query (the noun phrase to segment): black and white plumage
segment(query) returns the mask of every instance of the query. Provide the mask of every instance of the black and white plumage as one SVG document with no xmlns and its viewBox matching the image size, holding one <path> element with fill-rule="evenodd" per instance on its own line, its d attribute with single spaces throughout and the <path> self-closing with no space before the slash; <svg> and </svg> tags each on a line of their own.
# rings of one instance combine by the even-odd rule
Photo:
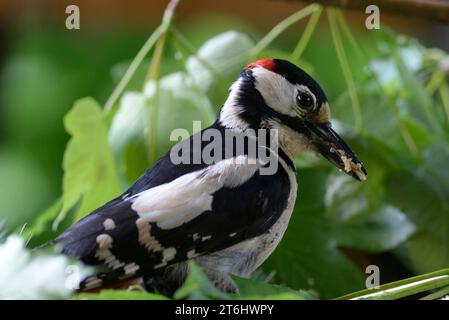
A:
<svg viewBox="0 0 449 320">
<path fill-rule="evenodd" d="M 359 179 L 364 179 L 366 172 L 360 162 L 347 146 L 330 127 L 330 111 L 325 95 L 317 83 L 303 71 L 287 61 L 275 59 L 263 59 L 247 65 L 231 88 L 230 94 L 221 111 L 219 119 L 210 127 L 196 134 L 201 135 L 211 127 L 224 134 L 226 130 L 244 132 L 250 129 L 277 129 L 280 147 L 276 150 L 268 149 L 277 161 L 278 167 L 275 173 L 270 175 L 261 175 L 261 167 L 267 165 L 258 161 L 249 163 L 247 159 L 253 157 L 246 150 L 210 164 L 201 161 L 195 164 L 174 164 L 168 152 L 151 167 L 122 195 L 102 206 L 71 227 L 55 240 L 63 245 L 63 253 L 80 259 L 87 264 L 105 266 L 107 270 L 103 273 L 83 280 L 81 289 L 90 289 L 116 283 L 130 278 L 143 277 L 147 288 L 166 294 L 171 294 L 185 281 L 187 260 L 193 259 L 200 264 L 213 282 L 220 288 L 227 291 L 234 291 L 234 285 L 227 274 L 231 273 L 248 277 L 273 251 L 285 232 L 295 203 L 297 190 L 296 172 L 293 157 L 303 151 L 310 150 L 319 152 L 346 172 Z M 180 145 L 190 144 L 195 139 L 195 135 L 184 141 Z M 212 141 L 201 141 L 201 151 Z"/>
</svg>

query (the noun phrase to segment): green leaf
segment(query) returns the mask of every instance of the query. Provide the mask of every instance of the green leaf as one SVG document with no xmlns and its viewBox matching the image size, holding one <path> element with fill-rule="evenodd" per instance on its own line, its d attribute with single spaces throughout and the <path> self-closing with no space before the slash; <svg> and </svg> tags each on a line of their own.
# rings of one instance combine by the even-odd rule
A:
<svg viewBox="0 0 449 320">
<path fill-rule="evenodd" d="M 254 295 L 250 295 L 243 297 L 239 298 L 242 300 L 305 300 L 303 296 L 296 294 L 298 293 L 286 292 L 282 292 L 277 294 L 267 295 L 258 295 L 255 291 Z"/>
<path fill-rule="evenodd" d="M 258 281 L 251 279 L 242 278 L 234 275 L 232 275 L 232 279 L 237 286 L 239 292 L 237 297 L 240 299 L 269 299 L 290 300 L 305 300 L 314 299 L 314 296 L 307 292 L 302 290 L 298 291 L 289 288 L 284 286 L 278 285 L 274 285 Z"/>
<path fill-rule="evenodd" d="M 78 220 L 99 206 L 116 196 L 122 191 L 117 174 L 112 153 L 107 140 L 107 127 L 105 117 L 99 105 L 92 98 L 86 98 L 76 102 L 74 106 L 64 119 L 66 130 L 72 137 L 68 143 L 64 156 L 63 165 L 64 170 L 63 185 L 63 197 L 62 210 L 56 222 L 59 223 L 74 205 L 81 202 L 74 220 Z"/>
<path fill-rule="evenodd" d="M 153 293 L 149 293 L 142 290 L 138 290 L 134 289 L 132 290 L 118 290 L 106 289 L 108 290 L 103 290 L 98 293 L 84 293 L 73 296 L 72 300 L 73 299 L 78 300 L 168 300 L 168 298 L 162 295 Z"/>
<path fill-rule="evenodd" d="M 324 197 L 327 215 L 339 222 L 343 223 L 354 220 L 371 213 L 380 208 L 382 204 L 383 186 L 382 188 L 383 178 L 381 171 L 377 170 L 373 172 L 374 167 L 370 167 L 369 173 L 370 177 L 362 183 L 358 182 L 351 177 L 340 173 L 332 173 L 327 180 L 326 189 Z"/>
<path fill-rule="evenodd" d="M 399 129 L 401 117 L 395 111 L 388 103 L 387 99 L 378 88 L 373 81 L 368 81 L 357 86 L 357 95 L 360 101 L 362 108 L 362 137 L 368 135 L 372 138 L 380 140 L 389 147 L 408 154 L 408 148 L 403 140 Z M 340 125 L 350 133 L 355 132 L 353 113 L 349 110 L 351 101 L 348 93 L 345 92 L 335 100 L 332 106 L 332 111 L 333 119 L 336 119 Z"/>
<path fill-rule="evenodd" d="M 231 299 L 232 297 L 216 288 L 210 281 L 207 276 L 202 270 L 195 262 L 191 260 L 188 264 L 188 268 L 189 272 L 185 282 L 182 287 L 178 289 L 174 295 L 174 299 L 187 299 L 187 298 L 195 300 L 216 299 Z"/>
<path fill-rule="evenodd" d="M 381 190 L 379 185 L 382 180 L 373 176 L 373 181 L 359 182 L 342 174 L 332 176 L 330 181 L 335 183 L 326 183 L 328 170 L 314 168 L 299 170 L 299 187 L 297 203 L 287 230 L 281 242 L 273 254 L 262 267 L 267 272 L 274 271 L 276 281 L 292 288 L 299 288 L 316 292 L 320 299 L 333 298 L 364 287 L 364 277 L 360 269 L 340 252 L 339 247 L 346 247 L 363 250 L 367 252 L 380 252 L 394 248 L 405 241 L 413 232 L 413 225 L 407 220 L 405 215 L 394 208 L 381 206 Z M 326 189 L 328 193 L 325 199 Z"/>
<path fill-rule="evenodd" d="M 338 231 L 337 237 L 340 245 L 353 248 L 372 253 L 377 253 L 393 249 L 406 240 L 414 233 L 415 227 L 408 219 L 406 215 L 392 206 L 384 205 L 375 212 L 369 217 L 360 222 L 354 222 L 345 224 Z"/>
<path fill-rule="evenodd" d="M 231 77 L 235 78 L 236 75 L 248 61 L 248 51 L 253 48 L 255 44 L 247 35 L 236 31 L 228 31 L 212 38 L 205 42 L 198 51 L 196 56 L 193 56 L 188 59 L 187 68 L 189 74 L 194 80 L 203 92 L 211 93 L 212 90 L 217 89 L 217 85 L 220 85 L 220 80 L 225 81 Z M 206 65 L 202 62 L 206 62 Z"/>
<path fill-rule="evenodd" d="M 331 175 L 328 181 L 325 199 L 327 216 L 334 221 L 336 233 L 336 238 L 340 245 L 357 249 L 367 252 L 376 253 L 393 249 L 411 236 L 415 230 L 414 225 L 408 220 L 407 216 L 396 208 L 387 204 L 384 198 L 384 194 L 383 186 L 384 180 L 382 172 L 379 167 L 372 167 L 370 173 L 370 177 L 365 183 L 359 183 L 352 178 L 346 175 L 336 174 Z"/>
<path fill-rule="evenodd" d="M 346 293 L 363 288 L 364 279 L 360 270 L 343 255 L 339 251 L 334 237 L 330 236 L 332 232 L 332 226 L 319 216 L 319 212 L 311 212 L 304 216 L 297 210 L 282 241 L 276 250 L 263 266 L 264 270 L 276 272 L 277 281 L 290 287 L 317 292 L 317 296 L 321 299 L 333 298 Z M 317 215 L 316 219 L 312 215 Z"/>
<path fill-rule="evenodd" d="M 199 49 L 197 54 L 189 58 L 186 66 L 187 72 L 175 72 L 162 77 L 157 83 L 153 82 L 147 83 L 144 92 L 126 92 L 121 100 L 119 109 L 113 119 L 109 135 L 109 141 L 127 182 L 131 183 L 151 164 L 148 159 L 157 159 L 173 146 L 177 141 L 170 141 L 170 135 L 173 130 L 180 128 L 188 130 L 190 134 L 194 133 L 191 125 L 194 120 L 201 121 L 203 128 L 210 125 L 214 119 L 213 110 L 223 102 L 228 90 L 228 85 L 224 86 L 223 83 L 230 83 L 238 72 L 247 61 L 245 55 L 255 44 L 247 35 L 233 31 L 229 31 L 210 39 Z M 147 138 L 147 123 L 157 123 L 155 145 L 149 145 Z M 156 114 L 158 119 L 146 119 L 151 114 Z M 151 108 L 157 108 L 157 112 L 153 113 L 147 112 Z M 158 86 L 157 100 L 155 98 L 156 86 Z"/>
<path fill-rule="evenodd" d="M 449 257 L 447 248 L 449 233 L 448 199 L 449 179 L 446 168 L 449 155 L 447 146 L 443 142 L 448 140 L 448 134 L 441 130 L 440 124 L 444 117 L 436 116 L 438 100 L 434 99 L 424 88 L 425 83 L 438 67 L 438 60 L 428 60 L 432 53 L 406 38 L 398 40 L 391 36 L 378 41 L 385 51 L 384 59 L 374 61 L 374 71 L 386 93 L 393 99 L 393 104 L 398 110 L 397 114 L 389 110 L 387 102 L 382 104 L 382 92 L 375 83 L 370 83 L 369 78 L 359 84 L 359 92 L 362 101 L 364 118 L 363 137 L 365 144 L 361 158 L 377 164 L 374 169 L 367 165 L 370 180 L 373 172 L 382 171 L 385 178 L 382 184 L 384 196 L 383 202 L 394 207 L 405 215 L 415 225 L 416 231 L 409 239 L 399 254 L 409 268 L 416 272 L 427 272 L 446 267 L 449 263 Z M 337 105 L 335 114 L 348 129 L 350 126 L 350 115 L 345 111 L 346 97 L 342 97 Z M 404 142 L 406 137 L 412 141 L 418 152 L 417 157 L 411 157 Z M 422 65 L 424 60 L 428 65 Z M 360 244 L 366 243 L 361 239 Z"/>
<path fill-rule="evenodd" d="M 161 155 L 168 151 L 177 141 L 170 141 L 171 132 L 175 129 L 186 129 L 191 134 L 193 134 L 193 121 L 200 121 L 203 128 L 210 125 L 214 119 L 204 110 L 211 108 L 210 102 L 206 96 L 199 96 L 195 92 L 194 86 L 190 78 L 184 72 L 177 72 L 164 77 L 160 81 L 160 91 L 158 101 L 158 116 L 157 127 L 158 131 L 157 138 L 158 155 Z M 149 83 L 145 89 L 145 98 L 148 100 L 152 99 L 155 91 L 155 87 L 153 83 Z"/>
<path fill-rule="evenodd" d="M 447 160 L 449 156 L 449 151 L 447 145 L 437 145 L 427 149 L 424 153 L 425 157 L 420 165 L 392 172 L 389 176 L 386 184 L 388 200 L 407 214 L 409 218 L 417 227 L 417 232 L 407 243 L 409 258 L 412 262 L 411 266 L 417 272 L 429 272 L 449 266 L 449 252 L 447 248 L 449 236 L 449 189 L 449 172 L 447 168 Z"/>
<path fill-rule="evenodd" d="M 144 116 L 145 98 L 143 94 L 138 92 L 126 92 L 120 100 L 120 106 L 112 121 L 111 127 L 109 131 L 108 139 L 118 163 L 120 171 L 124 174 L 127 182 L 132 182 L 144 172 L 149 165 L 146 150 Z"/>
<path fill-rule="evenodd" d="M 414 118 L 419 120 L 422 123 L 430 130 L 434 133 L 438 134 L 442 134 L 442 128 L 440 125 L 440 120 L 436 112 L 437 110 L 434 106 L 431 95 L 424 89 L 424 84 L 417 79 L 416 75 L 411 68 L 404 63 L 403 58 L 400 53 L 393 56 L 403 84 L 403 88 L 407 93 L 407 99 L 409 103 L 408 108 L 408 112 L 414 115 Z M 420 56 L 422 60 L 422 54 L 415 53 Z M 406 48 L 409 50 L 414 50 L 411 48 Z M 401 53 L 406 49 L 403 48 Z"/>
<path fill-rule="evenodd" d="M 212 108 L 207 98 L 196 94 L 191 80 L 184 72 L 178 72 L 162 77 L 159 82 L 159 95 L 155 106 L 158 110 L 156 123 L 157 127 L 156 146 L 149 146 L 146 140 L 146 129 L 144 120 L 147 115 L 146 110 L 152 107 L 150 101 L 154 98 L 155 90 L 155 83 L 148 83 L 144 93 L 128 92 L 123 97 L 118 111 L 113 120 L 109 134 L 109 140 L 121 169 L 125 174 L 126 181 L 131 183 L 145 171 L 150 164 L 148 158 L 157 159 L 170 149 L 177 141 L 171 141 L 170 137 L 173 130 L 178 129 L 185 129 L 189 134 L 193 134 L 193 121 L 200 121 L 203 128 L 210 125 L 210 115 L 204 109 Z M 156 153 L 150 157 L 151 151 Z"/>
</svg>

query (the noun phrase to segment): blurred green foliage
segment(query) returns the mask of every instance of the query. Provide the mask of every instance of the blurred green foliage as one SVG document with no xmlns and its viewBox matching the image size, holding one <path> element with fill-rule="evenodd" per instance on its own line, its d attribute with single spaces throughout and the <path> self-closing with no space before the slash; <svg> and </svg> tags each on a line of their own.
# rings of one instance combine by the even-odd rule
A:
<svg viewBox="0 0 449 320">
<path fill-rule="evenodd" d="M 449 266 L 449 176 L 446 164 L 449 157 L 449 105 L 447 76 L 438 67 L 449 56 L 442 51 L 425 48 L 416 41 L 384 30 L 374 31 L 355 38 L 340 14 L 329 12 L 330 25 L 318 31 L 306 45 L 304 53 L 293 62 L 303 67 L 317 79 L 328 93 L 336 129 L 345 137 L 364 163 L 369 173 L 367 182 L 361 184 L 338 172 L 328 163 L 315 155 L 305 154 L 297 159 L 299 186 L 298 200 L 290 225 L 280 245 L 261 269 L 261 275 L 275 275 L 266 281 L 235 279 L 243 296 L 258 298 L 263 296 L 289 298 L 334 298 L 363 288 L 365 283 L 363 264 L 358 264 L 343 253 L 349 248 L 364 255 L 391 252 L 413 273 L 429 272 Z M 201 120 L 204 127 L 210 124 L 226 97 L 228 88 L 244 64 L 255 57 L 273 56 L 291 59 L 292 47 L 264 46 L 257 53 L 252 50 L 260 45 L 244 32 L 230 31 L 211 37 L 197 49 L 177 28 L 169 31 L 159 79 L 143 82 L 150 62 L 145 60 L 110 113 L 103 112 L 93 99 L 80 99 L 65 117 L 65 126 L 71 137 L 64 155 L 63 195 L 25 231 L 33 246 L 50 239 L 66 226 L 118 194 L 130 184 L 156 159 L 174 144 L 169 139 L 170 132 L 177 128 L 191 129 L 193 120 Z M 31 211 L 55 195 L 54 189 L 45 193 L 47 180 L 39 177 L 39 171 L 49 175 L 54 167 L 35 171 L 30 163 L 34 156 L 58 158 L 51 149 L 45 151 L 27 148 L 39 137 L 60 132 L 61 101 L 73 100 L 91 90 L 110 84 L 109 70 L 97 70 L 91 82 L 72 87 L 95 63 L 91 61 L 84 61 L 72 51 L 72 56 L 59 65 L 52 55 L 33 53 L 31 58 L 20 62 L 20 57 L 11 60 L 8 79 L 33 70 L 25 89 L 18 87 L 18 81 L 12 81 L 2 87 L 6 94 L 5 104 L 17 113 L 11 117 L 10 134 L 23 143 L 26 154 L 23 166 L 14 148 L 10 157 L 0 158 L 0 170 L 11 175 L 10 194 L 5 195 L 4 217 L 11 218 L 10 212 L 24 213 L 11 221 L 13 227 L 32 218 Z M 177 294 L 176 298 L 231 298 L 214 288 L 194 264 L 185 286 Z M 37 199 L 26 204 L 5 198 L 14 196 L 14 183 L 20 185 L 34 174 L 36 179 L 26 186 Z M 112 67 L 113 78 L 119 80 L 129 61 Z M 51 72 L 67 75 L 70 79 L 56 84 Z M 131 298 L 155 298 L 144 293 L 129 293 Z M 113 293 L 105 292 L 95 298 L 113 298 Z M 64 140 L 59 138 L 47 144 L 51 148 Z M 102 51 L 96 54 L 112 59 L 110 52 Z M 102 88 L 91 94 L 102 100 Z M 57 36 L 47 41 L 65 41 Z M 342 49 L 337 55 L 333 45 Z M 42 105 L 51 100 L 49 107 Z M 309 290 L 302 294 L 299 289 Z"/>
<path fill-rule="evenodd" d="M 85 33 L 81 36 L 63 31 L 49 24 L 46 28 L 30 25 L 18 30 L 10 35 L 7 55 L 1 68 L 0 85 L 0 185 L 1 219 L 6 219 L 9 231 L 24 223 L 30 222 L 61 193 L 62 157 L 68 136 L 64 129 L 62 119 L 75 100 L 84 96 L 93 96 L 104 101 L 116 81 L 111 75 L 118 66 L 111 71 L 111 67 L 119 61 L 125 61 L 136 52 L 144 34 L 128 31 L 124 28 L 112 29 L 102 33 Z M 22 199 L 26 194 L 26 202 Z"/>
</svg>

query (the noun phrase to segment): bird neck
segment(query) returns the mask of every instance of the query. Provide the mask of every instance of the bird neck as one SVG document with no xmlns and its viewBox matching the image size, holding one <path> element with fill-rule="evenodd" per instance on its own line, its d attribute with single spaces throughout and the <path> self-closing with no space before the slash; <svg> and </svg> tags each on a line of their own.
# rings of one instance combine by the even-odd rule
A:
<svg viewBox="0 0 449 320">
<path fill-rule="evenodd" d="M 242 119 L 241 115 L 244 111 L 244 106 L 240 106 L 240 99 L 242 93 L 240 89 L 241 84 L 241 80 L 239 79 L 231 86 L 229 95 L 222 108 L 220 112 L 219 119 L 219 123 L 226 128 L 234 129 L 239 130 L 244 130 L 250 127 L 248 123 Z"/>
<path fill-rule="evenodd" d="M 256 139 L 258 146 L 265 146 L 277 157 L 281 157 L 291 170 L 295 170 L 294 160 L 294 150 L 292 150 L 290 141 L 286 140 L 282 131 L 280 135 L 278 131 L 266 130 L 267 128 L 263 127 L 254 129 L 248 126 L 244 127 L 234 126 L 227 126 L 222 123 L 222 119 L 221 116 L 210 128 L 219 129 L 224 139 L 226 139 L 226 130 L 232 131 L 239 136 L 240 134 L 249 138 L 250 139 Z M 243 139 L 245 146 L 245 152 L 248 152 L 246 143 L 249 143 L 249 140 Z M 229 135 L 233 137 L 233 134 Z"/>
</svg>

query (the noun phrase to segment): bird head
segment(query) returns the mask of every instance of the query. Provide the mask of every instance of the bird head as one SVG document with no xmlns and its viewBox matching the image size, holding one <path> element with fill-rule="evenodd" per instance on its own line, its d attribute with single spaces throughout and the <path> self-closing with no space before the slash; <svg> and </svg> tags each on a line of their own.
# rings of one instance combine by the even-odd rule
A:
<svg viewBox="0 0 449 320">
<path fill-rule="evenodd" d="M 304 71 L 295 65 L 287 61 L 279 59 L 262 59 L 248 64 L 231 87 L 229 96 L 221 110 L 219 122 L 225 127 L 242 130 L 250 129 L 277 129 L 280 147 L 284 149 L 290 156 L 295 156 L 305 151 L 318 152 L 335 165 L 346 173 L 359 180 L 365 180 L 367 172 L 358 158 L 340 136 L 332 129 L 330 108 L 325 93 L 315 80 Z"/>
</svg>

